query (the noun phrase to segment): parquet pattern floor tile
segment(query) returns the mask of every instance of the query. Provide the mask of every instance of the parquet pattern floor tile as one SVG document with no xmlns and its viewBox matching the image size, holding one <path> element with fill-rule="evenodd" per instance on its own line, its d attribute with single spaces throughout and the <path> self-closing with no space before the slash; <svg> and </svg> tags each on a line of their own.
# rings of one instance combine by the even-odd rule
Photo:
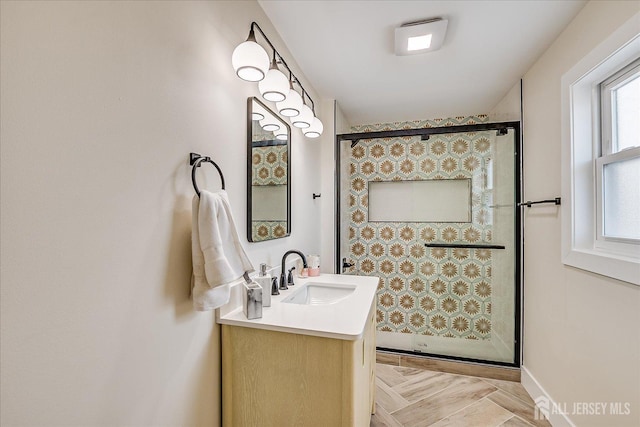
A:
<svg viewBox="0 0 640 427">
<path fill-rule="evenodd" d="M 376 367 L 376 414 L 372 416 L 371 427 L 387 426 L 392 427 L 529 427 L 546 427 L 551 425 L 545 420 L 537 420 L 534 414 L 534 403 L 520 383 L 397 366 L 378 363 Z"/>
</svg>

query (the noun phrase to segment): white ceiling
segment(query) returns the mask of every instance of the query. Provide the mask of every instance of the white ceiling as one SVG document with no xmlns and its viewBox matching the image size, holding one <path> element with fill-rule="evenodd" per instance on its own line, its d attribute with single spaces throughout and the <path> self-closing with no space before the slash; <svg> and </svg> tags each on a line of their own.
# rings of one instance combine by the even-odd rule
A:
<svg viewBox="0 0 640 427">
<path fill-rule="evenodd" d="M 440 118 L 488 113 L 519 80 L 584 5 L 586 1 L 551 0 L 451 1 L 302 1 L 259 0 L 260 4 L 291 51 L 304 74 L 323 98 L 336 99 L 352 125 L 408 120 Z M 394 56 L 394 28 L 405 23 L 434 17 L 448 18 L 449 24 L 442 50 L 420 55 Z"/>
</svg>

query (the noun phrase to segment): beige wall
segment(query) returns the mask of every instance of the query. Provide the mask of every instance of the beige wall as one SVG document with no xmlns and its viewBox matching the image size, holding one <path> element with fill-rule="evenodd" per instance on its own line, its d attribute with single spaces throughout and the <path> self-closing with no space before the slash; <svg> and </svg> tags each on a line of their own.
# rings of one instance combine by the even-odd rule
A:
<svg viewBox="0 0 640 427">
<path fill-rule="evenodd" d="M 631 402 L 633 406 L 631 416 L 569 416 L 576 425 L 637 426 L 640 420 L 640 287 L 565 266 L 561 263 L 560 236 L 561 232 L 560 211 L 557 207 L 539 207 L 525 209 L 524 366 L 555 402 L 566 402 L 570 411 L 573 402 Z M 561 188 L 561 103 L 560 82 L 562 75 L 637 11 L 640 3 L 632 1 L 594 1 L 589 3 L 559 37 L 524 76 L 524 158 L 525 200 L 559 196 Z"/>
<path fill-rule="evenodd" d="M 111 426 L 122 425 L 219 425 L 219 332 L 212 313 L 195 313 L 189 300 L 191 207 L 193 192 L 187 160 L 190 150 L 213 156 L 223 170 L 238 227 L 252 262 L 276 264 L 285 249 L 298 248 L 307 253 L 319 251 L 319 212 L 310 195 L 320 187 L 318 164 L 319 146 L 304 139 L 299 132 L 293 132 L 293 230 L 290 238 L 255 244 L 245 243 L 246 139 L 246 98 L 257 94 L 257 85 L 237 80 L 230 63 L 233 48 L 246 38 L 251 20 L 257 20 L 280 50 L 283 45 L 256 2 L 1 2 L 1 250 L 1 425 L 56 425 Z M 202 188 L 219 188 L 217 176 L 211 167 L 201 181 Z M 289 53 L 281 49 L 289 64 L 296 66 Z M 321 117 L 329 129 L 331 117 Z"/>
<path fill-rule="evenodd" d="M 519 121 L 521 120 L 521 85 L 519 80 L 507 93 L 503 99 L 488 113 L 489 121 L 494 122 Z"/>
<path fill-rule="evenodd" d="M 335 134 L 349 133 L 350 127 L 345 116 L 336 100 L 328 100 L 323 103 L 323 112 L 325 112 L 325 117 L 332 117 L 331 127 L 329 129 L 325 124 L 325 132 L 320 143 L 321 143 L 322 205 L 321 222 L 323 231 L 321 234 L 321 271 L 324 273 L 340 273 L 341 270 L 336 272 L 335 253 L 336 252 L 335 241 Z M 347 165 L 343 161 L 342 165 Z M 343 191 L 343 197 L 346 197 Z"/>
</svg>

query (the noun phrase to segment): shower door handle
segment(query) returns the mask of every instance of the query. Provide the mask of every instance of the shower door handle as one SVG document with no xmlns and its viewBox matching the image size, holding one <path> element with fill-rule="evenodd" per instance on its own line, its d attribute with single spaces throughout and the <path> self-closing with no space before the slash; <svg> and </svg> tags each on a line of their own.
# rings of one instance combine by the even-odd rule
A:
<svg viewBox="0 0 640 427">
<path fill-rule="evenodd" d="M 347 261 L 346 257 L 342 259 L 342 273 L 344 274 L 347 269 L 353 267 L 354 265 L 354 264 L 347 262 Z"/>
</svg>

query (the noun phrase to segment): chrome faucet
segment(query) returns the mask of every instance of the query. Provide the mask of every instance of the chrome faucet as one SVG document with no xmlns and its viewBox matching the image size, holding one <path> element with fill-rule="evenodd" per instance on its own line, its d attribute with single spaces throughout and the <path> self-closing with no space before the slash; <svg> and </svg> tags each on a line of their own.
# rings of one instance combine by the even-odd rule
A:
<svg viewBox="0 0 640 427">
<path fill-rule="evenodd" d="M 302 260 L 304 268 L 308 268 L 307 262 L 305 256 L 300 251 L 296 250 L 289 250 L 283 255 L 281 265 L 280 283 L 279 288 L 281 290 L 288 290 L 287 282 L 285 278 L 285 265 L 286 257 L 291 254 L 296 254 L 300 256 Z"/>
</svg>

